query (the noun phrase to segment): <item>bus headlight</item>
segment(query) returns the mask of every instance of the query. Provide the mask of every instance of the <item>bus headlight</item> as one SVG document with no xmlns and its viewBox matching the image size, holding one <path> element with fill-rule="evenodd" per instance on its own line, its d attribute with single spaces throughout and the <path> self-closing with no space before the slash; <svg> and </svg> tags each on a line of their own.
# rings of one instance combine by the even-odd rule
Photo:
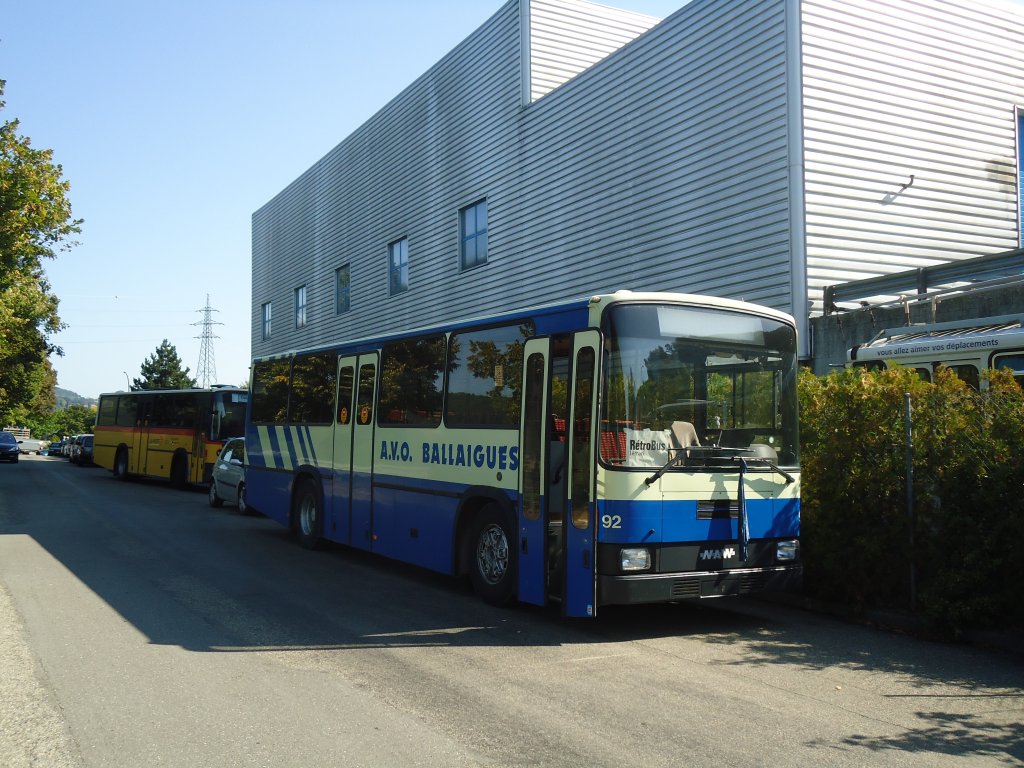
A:
<svg viewBox="0 0 1024 768">
<path fill-rule="evenodd" d="M 645 548 L 624 548 L 620 550 L 620 556 L 621 570 L 625 572 L 630 571 L 641 571 L 650 569 L 651 565 L 651 559 L 649 550 Z"/>
<path fill-rule="evenodd" d="M 776 549 L 776 557 L 778 562 L 792 562 L 797 560 L 799 555 L 799 540 L 786 540 L 777 542 Z"/>
</svg>

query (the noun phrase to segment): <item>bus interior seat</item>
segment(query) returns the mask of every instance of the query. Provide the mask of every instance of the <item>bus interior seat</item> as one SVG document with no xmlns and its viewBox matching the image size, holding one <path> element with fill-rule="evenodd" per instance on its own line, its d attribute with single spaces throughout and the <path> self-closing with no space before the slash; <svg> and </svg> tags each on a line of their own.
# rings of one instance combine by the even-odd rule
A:
<svg viewBox="0 0 1024 768">
<path fill-rule="evenodd" d="M 692 423 L 684 421 L 673 421 L 671 427 L 671 434 L 677 448 L 685 449 L 694 446 L 700 446 L 700 442 L 695 429 Z"/>
</svg>

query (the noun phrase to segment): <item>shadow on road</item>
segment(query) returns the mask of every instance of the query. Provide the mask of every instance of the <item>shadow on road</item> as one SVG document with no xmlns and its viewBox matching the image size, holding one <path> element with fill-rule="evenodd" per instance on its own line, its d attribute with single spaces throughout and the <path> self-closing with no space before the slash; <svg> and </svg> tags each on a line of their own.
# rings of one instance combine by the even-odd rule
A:
<svg viewBox="0 0 1024 768">
<path fill-rule="evenodd" d="M 962 686 L 991 701 L 991 710 L 1020 710 L 1024 697 L 1020 664 L 991 665 L 959 648 L 886 635 L 867 628 L 755 600 L 729 600 L 691 604 L 602 608 L 598 620 L 563 620 L 557 606 L 497 609 L 480 602 L 462 581 L 336 545 L 319 552 L 302 551 L 279 525 L 259 516 L 240 516 L 231 508 L 211 510 L 200 493 L 176 491 L 158 483 L 118 483 L 102 470 L 82 470 L 45 462 L 25 462 L 26 479 L 45 502 L 23 503 L 7 492 L 0 496 L 0 534 L 26 534 L 154 644 L 179 646 L 190 651 L 224 653 L 314 651 L 329 653 L 404 648 L 541 647 L 590 645 L 604 653 L 622 644 L 685 637 L 699 640 L 709 651 L 702 663 L 766 668 L 778 664 L 814 672 L 826 670 L 858 670 L 898 677 L 908 696 L 920 695 L 923 708 L 916 715 L 925 725 L 883 738 L 853 736 L 828 748 L 1009 756 L 1024 761 L 1024 732 L 977 714 L 950 716 L 927 706 L 944 684 Z"/>
</svg>

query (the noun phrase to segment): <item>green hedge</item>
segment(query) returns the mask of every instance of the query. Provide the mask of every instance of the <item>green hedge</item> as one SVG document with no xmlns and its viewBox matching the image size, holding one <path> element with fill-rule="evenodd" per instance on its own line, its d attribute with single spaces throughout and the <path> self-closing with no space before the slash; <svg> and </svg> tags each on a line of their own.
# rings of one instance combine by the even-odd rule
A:
<svg viewBox="0 0 1024 768">
<path fill-rule="evenodd" d="M 804 371 L 800 379 L 802 458 L 802 535 L 806 591 L 813 596 L 864 608 L 916 609 L 939 629 L 952 632 L 981 627 L 1024 627 L 1024 393 L 1008 372 L 993 372 L 986 392 L 974 392 L 947 369 L 938 369 L 934 383 L 922 382 L 912 369 L 894 369 L 874 373 L 852 368 L 820 378 Z M 910 393 L 912 408 L 913 506 L 907 498 L 904 393 Z"/>
</svg>

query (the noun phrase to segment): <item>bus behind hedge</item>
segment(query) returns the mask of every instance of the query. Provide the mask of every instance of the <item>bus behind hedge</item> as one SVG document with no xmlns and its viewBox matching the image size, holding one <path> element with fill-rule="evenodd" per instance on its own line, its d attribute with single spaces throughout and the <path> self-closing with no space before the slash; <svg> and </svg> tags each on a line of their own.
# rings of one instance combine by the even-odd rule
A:
<svg viewBox="0 0 1024 768">
<path fill-rule="evenodd" d="M 1024 319 L 1020 314 L 899 327 L 882 330 L 869 342 L 850 348 L 848 355 L 851 366 L 872 369 L 897 366 L 912 367 L 925 381 L 931 381 L 935 370 L 940 365 L 948 367 L 961 379 L 977 390 L 986 386 L 981 372 L 987 369 L 1009 368 L 1024 387 Z"/>
</svg>

